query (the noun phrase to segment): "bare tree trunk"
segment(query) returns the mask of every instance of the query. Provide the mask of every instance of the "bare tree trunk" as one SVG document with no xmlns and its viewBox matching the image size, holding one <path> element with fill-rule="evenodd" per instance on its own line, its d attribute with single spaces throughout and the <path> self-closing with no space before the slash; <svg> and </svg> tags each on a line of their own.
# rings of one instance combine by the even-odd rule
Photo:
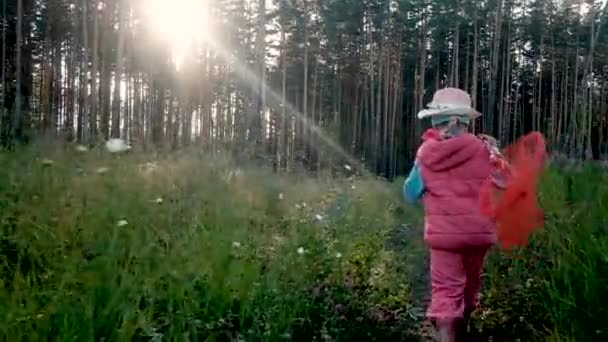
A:
<svg viewBox="0 0 608 342">
<path fill-rule="evenodd" d="M 143 115 L 141 97 L 142 81 L 141 74 L 137 73 L 134 77 L 134 91 L 133 98 L 134 96 L 133 105 L 133 123 L 132 123 L 134 130 L 133 139 L 143 145 L 144 139 L 144 133 L 143 126 L 144 124 L 143 119 Z"/>
<path fill-rule="evenodd" d="M 494 36 L 492 48 L 492 54 L 490 72 L 490 79 L 488 100 L 487 113 L 485 123 L 485 130 L 490 134 L 494 134 L 494 120 L 496 99 L 497 83 L 498 62 L 499 58 L 501 37 L 502 33 L 503 5 L 503 0 L 498 0 L 495 15 L 495 23 Z"/>
<path fill-rule="evenodd" d="M 258 79 L 253 83 L 253 87 L 251 89 L 251 107 L 248 114 L 249 116 L 249 122 L 248 126 L 249 130 L 249 142 L 252 146 L 255 155 L 257 146 L 261 141 L 262 137 L 261 110 L 260 106 L 261 102 L 261 91 L 265 85 L 265 58 L 266 18 L 266 0 L 258 0 L 258 7 L 255 46 L 255 72 Z"/>
<path fill-rule="evenodd" d="M 557 93 L 556 89 L 557 85 L 556 78 L 556 51 L 554 39 L 553 37 L 551 40 L 552 49 L 551 82 L 551 132 L 549 138 L 549 140 L 553 146 L 559 146 L 559 138 L 558 127 L 557 120 L 558 122 L 557 103 Z"/>
<path fill-rule="evenodd" d="M 543 90 L 543 70 L 544 66 L 543 62 L 544 48 L 544 37 L 545 36 L 541 35 L 541 41 L 539 61 L 539 68 L 538 93 L 536 109 L 535 113 L 536 125 L 536 130 L 542 130 L 542 112 Z"/>
<path fill-rule="evenodd" d="M 113 105 L 112 103 L 112 127 L 110 136 L 117 139 L 120 135 L 120 125 L 121 93 L 123 70 L 123 49 L 125 37 L 125 32 L 127 24 L 127 17 L 128 11 L 127 2 L 119 0 L 117 4 L 119 14 L 117 51 L 116 54 L 116 64 L 114 76 Z"/>
<path fill-rule="evenodd" d="M 132 79 L 130 72 L 125 72 L 125 86 L 124 111 L 122 117 L 123 120 L 122 135 L 123 138 L 130 141 L 132 136 L 131 114 L 130 110 L 131 106 L 132 80 Z"/>
<path fill-rule="evenodd" d="M 91 104 L 89 128 L 90 128 L 90 136 L 94 139 L 96 139 L 97 133 L 98 105 L 98 92 L 97 83 L 98 61 L 99 30 L 98 0 L 93 0 L 93 28 L 93 51 L 91 77 Z"/>
<path fill-rule="evenodd" d="M 470 89 L 470 65 L 471 67 L 470 58 L 471 58 L 470 51 L 470 38 L 471 34 L 467 29 L 466 38 L 466 55 L 465 64 L 466 62 L 465 68 L 464 85 L 463 89 L 467 90 Z"/>
<path fill-rule="evenodd" d="M 569 153 L 572 154 L 576 151 L 578 146 L 577 143 L 578 140 L 577 123 L 579 111 L 578 86 L 579 62 L 579 49 L 580 35 L 577 29 L 576 37 L 577 35 L 576 44 L 575 43 L 576 48 L 574 57 L 575 59 L 575 67 L 573 77 L 573 91 L 571 115 L 571 128 Z"/>
<path fill-rule="evenodd" d="M 100 110 L 100 127 L 101 133 L 104 139 L 109 138 L 110 131 L 111 109 L 110 103 L 111 93 L 112 65 L 110 55 L 111 48 L 110 47 L 111 37 L 113 30 L 112 20 L 113 8 L 106 3 L 102 9 L 102 29 L 100 41 L 102 47 L 100 50 L 100 62 L 101 62 L 99 98 Z"/>
<path fill-rule="evenodd" d="M 566 123 L 568 108 L 568 79 L 569 71 L 568 73 L 569 65 L 566 53 L 565 59 L 565 65 L 561 75 L 561 84 L 560 105 L 557 132 L 557 138 L 559 142 L 558 148 L 563 151 L 566 147 L 567 137 L 562 136 L 569 133 L 566 131 L 567 125 L 567 121 Z"/>
<path fill-rule="evenodd" d="M 587 122 L 587 141 L 587 151 L 585 151 L 587 157 L 593 157 L 592 148 L 592 140 L 593 118 L 594 117 L 593 108 L 594 83 L 593 76 L 593 67 L 595 47 L 595 10 L 594 1 L 591 1 L 591 10 L 590 17 L 591 15 L 590 36 L 590 49 L 588 59 L 588 63 L 589 65 L 585 75 L 590 75 L 588 95 Z M 582 81 L 586 82 L 585 80 Z"/>
<path fill-rule="evenodd" d="M 309 46 L 309 38 L 308 15 L 309 17 L 307 0 L 302 0 L 303 6 L 303 18 L 304 41 L 303 81 L 302 116 L 303 114 L 302 122 L 301 141 L 305 151 L 303 151 L 307 160 L 308 156 L 308 150 L 310 129 L 308 122 L 308 92 Z"/>
<path fill-rule="evenodd" d="M 478 75 L 479 67 L 478 63 L 479 47 L 478 21 L 477 14 L 477 6 L 475 2 L 474 21 L 473 25 L 474 27 L 474 39 L 473 37 L 474 44 L 473 59 L 471 89 L 471 95 L 472 103 L 473 107 L 477 107 L 478 80 Z M 475 132 L 475 122 L 473 122 L 472 131 Z"/>
<path fill-rule="evenodd" d="M 395 67 L 396 72 L 393 75 L 393 92 L 392 96 L 393 100 L 391 118 L 389 146 L 390 144 L 389 155 L 390 160 L 389 165 L 389 179 L 392 179 L 397 173 L 396 167 L 397 163 L 396 156 L 396 141 L 397 113 L 400 112 L 397 105 L 400 103 L 402 79 L 402 32 L 399 35 L 399 42 L 396 55 L 397 59 Z"/>
<path fill-rule="evenodd" d="M 454 30 L 453 49 L 452 61 L 451 80 L 450 84 L 454 87 L 459 87 L 459 67 L 460 69 L 459 60 L 459 56 L 460 34 L 460 2 L 457 0 L 456 3 L 456 21 Z"/>
<path fill-rule="evenodd" d="M 289 153 L 289 144 L 287 122 L 286 105 L 287 107 L 286 98 L 287 60 L 287 44 L 285 27 L 281 25 L 281 90 L 282 88 L 281 97 L 281 131 L 280 146 L 282 146 L 280 155 L 280 159 L 282 166 L 287 170 L 289 169 L 289 165 L 287 157 Z"/>
<path fill-rule="evenodd" d="M 426 50 L 427 21 L 425 12 L 426 10 L 426 3 L 427 2 L 423 1 L 420 15 L 422 24 L 421 23 L 419 46 L 419 50 L 418 81 L 418 85 L 416 97 L 416 101 L 415 112 L 419 111 L 423 108 L 424 104 L 425 83 L 426 65 Z M 414 135 L 416 137 L 420 135 L 421 128 L 419 120 L 416 120 Z"/>
<path fill-rule="evenodd" d="M 66 116 L 65 121 L 63 125 L 63 129 L 67 136 L 68 141 L 74 140 L 74 129 L 75 107 L 75 102 L 77 98 L 75 88 L 75 50 L 76 40 L 72 35 L 69 39 L 69 55 L 67 59 L 67 77 L 68 99 L 66 111 Z"/>
<path fill-rule="evenodd" d="M 510 52 L 511 30 L 511 20 L 508 19 L 507 30 L 505 40 L 505 46 L 503 56 L 503 65 L 501 75 L 501 82 L 499 110 L 499 123 L 500 127 L 499 132 L 499 140 L 503 141 L 507 139 L 510 127 L 511 118 L 510 107 L 511 100 L 510 96 L 511 82 L 511 57 Z M 511 8 L 509 4 L 506 17 L 510 18 L 511 12 Z"/>
<path fill-rule="evenodd" d="M 7 11 L 7 0 L 2 0 L 2 17 L 1 21 L 2 25 L 2 52 L 0 81 L 0 85 L 3 90 L 0 99 L 0 143 L 4 134 L 4 130 L 6 106 L 6 54 L 6 44 L 7 46 L 6 37 L 7 37 L 6 32 L 8 28 Z"/>
<path fill-rule="evenodd" d="M 389 158 L 388 150 L 389 128 L 391 104 L 390 97 L 389 97 L 391 86 L 391 70 L 392 72 L 390 58 L 391 50 L 389 45 L 388 47 L 388 40 L 385 40 L 386 48 L 384 62 L 385 66 L 384 79 L 384 95 L 383 97 L 384 107 L 382 119 L 382 125 L 383 125 L 381 141 L 381 171 L 385 177 L 389 177 L 388 156 Z"/>
<path fill-rule="evenodd" d="M 21 58 L 22 50 L 23 9 L 23 0 L 17 0 L 17 11 L 16 34 L 16 41 L 15 45 L 16 55 L 16 68 L 15 72 L 16 86 L 16 91 L 13 118 L 10 127 L 11 131 L 10 138 L 10 146 L 12 147 L 15 142 L 17 129 L 20 124 L 22 104 L 21 94 L 22 82 L 22 62 Z"/>
<path fill-rule="evenodd" d="M 381 118 L 383 114 L 382 109 L 382 88 L 384 75 L 383 70 L 385 68 L 384 64 L 384 60 L 383 56 L 385 52 L 383 46 L 377 57 L 378 65 L 378 85 L 377 90 L 375 94 L 376 98 L 376 107 L 374 110 L 375 117 L 374 115 L 375 121 L 373 127 L 373 135 L 374 153 L 373 160 L 369 160 L 374 164 L 373 170 L 376 172 L 380 171 L 378 162 L 381 158 L 381 143 L 380 139 L 381 133 Z"/>
<path fill-rule="evenodd" d="M 317 127 L 317 122 L 315 117 L 316 109 L 316 105 L 318 89 L 318 64 L 315 60 L 314 68 L 313 81 L 313 91 L 311 105 L 312 110 L 311 115 L 311 130 L 309 146 L 310 146 L 309 153 L 310 156 L 311 168 L 314 158 L 317 158 L 318 153 L 313 153 L 318 151 L 319 143 L 318 135 L 313 128 Z M 318 169 L 315 171 L 319 171 Z"/>
</svg>

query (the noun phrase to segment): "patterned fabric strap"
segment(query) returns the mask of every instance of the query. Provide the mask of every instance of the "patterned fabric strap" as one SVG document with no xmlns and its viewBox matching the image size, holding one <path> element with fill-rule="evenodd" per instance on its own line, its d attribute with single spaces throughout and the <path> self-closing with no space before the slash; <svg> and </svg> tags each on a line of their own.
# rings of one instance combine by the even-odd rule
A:
<svg viewBox="0 0 608 342">
<path fill-rule="evenodd" d="M 496 139 L 488 135 L 481 134 L 477 136 L 484 142 L 484 143 L 490 155 L 490 159 L 495 168 L 490 177 L 493 184 L 497 187 L 501 189 L 505 189 L 507 185 L 508 179 L 510 175 L 510 168 L 508 162 L 501 153 L 497 143 Z"/>
</svg>

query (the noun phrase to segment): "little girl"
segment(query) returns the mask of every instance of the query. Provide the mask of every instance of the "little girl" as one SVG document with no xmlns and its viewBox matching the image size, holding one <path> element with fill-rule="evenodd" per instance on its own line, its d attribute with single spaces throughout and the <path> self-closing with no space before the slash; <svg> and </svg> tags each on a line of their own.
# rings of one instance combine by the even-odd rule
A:
<svg viewBox="0 0 608 342">
<path fill-rule="evenodd" d="M 424 239 L 430 250 L 431 301 L 427 314 L 437 330 L 441 341 L 457 341 L 466 330 L 470 314 L 476 309 L 484 259 L 489 249 L 496 241 L 494 221 L 480 214 L 478 201 L 481 184 L 493 173 L 492 152 L 492 138 L 485 136 L 481 139 L 467 132 L 470 122 L 482 114 L 472 109 L 470 95 L 455 87 L 437 91 L 427 110 L 421 111 L 418 115 L 419 119 L 430 118 L 433 127 L 423 134 L 423 143 L 419 148 L 414 166 L 404 184 L 404 197 L 409 202 L 414 202 L 422 197 L 425 211 Z"/>
</svg>

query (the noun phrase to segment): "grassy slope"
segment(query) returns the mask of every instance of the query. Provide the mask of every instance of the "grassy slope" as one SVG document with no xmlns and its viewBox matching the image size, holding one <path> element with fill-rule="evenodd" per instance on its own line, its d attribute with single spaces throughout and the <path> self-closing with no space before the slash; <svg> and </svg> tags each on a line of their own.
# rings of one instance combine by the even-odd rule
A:
<svg viewBox="0 0 608 342">
<path fill-rule="evenodd" d="M 2 272 L 0 291 L 0 336 L 14 340 L 167 340 L 186 339 L 215 341 L 418 340 L 426 292 L 426 253 L 422 243 L 420 210 L 401 203 L 398 185 L 366 177 L 331 179 L 300 176 L 279 177 L 261 168 L 236 167 L 228 160 L 206 158 L 190 150 L 158 161 L 155 167 L 142 166 L 155 158 L 146 155 L 108 156 L 96 151 L 77 153 L 30 149 L 17 155 L 1 155 L 0 186 L 0 265 Z M 483 307 L 474 322 L 484 336 L 502 336 L 504 340 L 570 337 L 578 341 L 606 337 L 607 331 L 601 331 L 607 312 L 608 240 L 604 220 L 608 187 L 602 184 L 604 174 L 586 169 L 583 177 L 575 177 L 575 191 L 566 198 L 564 176 L 550 171 L 543 186 L 543 202 L 548 216 L 546 229 L 535 237 L 530 248 L 507 255 L 495 251 L 488 263 Z"/>
</svg>

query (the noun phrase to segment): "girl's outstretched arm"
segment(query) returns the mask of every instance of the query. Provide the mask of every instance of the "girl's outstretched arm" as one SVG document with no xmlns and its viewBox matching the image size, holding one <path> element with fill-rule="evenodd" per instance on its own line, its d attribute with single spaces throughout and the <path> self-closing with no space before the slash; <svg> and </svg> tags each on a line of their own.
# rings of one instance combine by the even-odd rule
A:
<svg viewBox="0 0 608 342">
<path fill-rule="evenodd" d="M 425 190 L 424 184 L 420 172 L 419 166 L 417 161 L 416 161 L 407 178 L 404 183 L 403 188 L 403 196 L 406 201 L 413 204 L 422 196 Z"/>
</svg>

